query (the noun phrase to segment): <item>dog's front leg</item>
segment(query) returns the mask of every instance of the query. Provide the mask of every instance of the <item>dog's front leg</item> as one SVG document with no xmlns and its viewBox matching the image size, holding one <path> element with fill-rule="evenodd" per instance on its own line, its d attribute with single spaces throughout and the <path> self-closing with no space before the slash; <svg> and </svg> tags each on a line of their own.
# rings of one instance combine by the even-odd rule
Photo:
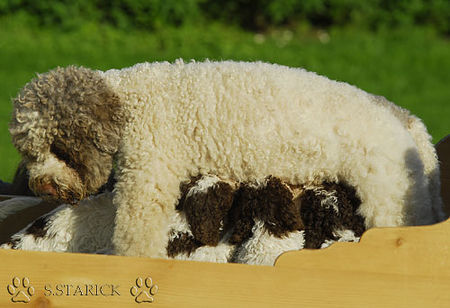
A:
<svg viewBox="0 0 450 308">
<path fill-rule="evenodd" d="M 114 203 L 117 208 L 117 212 L 113 242 L 117 254 L 121 255 L 136 256 L 143 256 L 159 258 L 167 258 L 166 248 L 168 241 L 169 221 L 175 212 L 175 205 L 178 198 L 180 179 L 175 175 L 168 172 L 158 172 L 153 175 L 148 176 L 145 171 L 141 170 L 128 171 L 119 176 L 116 186 L 116 194 L 114 198 Z"/>
</svg>

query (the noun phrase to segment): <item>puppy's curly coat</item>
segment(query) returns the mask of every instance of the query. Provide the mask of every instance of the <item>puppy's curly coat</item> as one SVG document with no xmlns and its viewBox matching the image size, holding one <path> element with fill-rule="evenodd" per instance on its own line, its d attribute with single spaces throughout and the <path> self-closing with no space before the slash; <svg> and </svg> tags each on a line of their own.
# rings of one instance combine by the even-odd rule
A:
<svg viewBox="0 0 450 308">
<path fill-rule="evenodd" d="M 212 62 L 177 63 L 145 63 L 121 70 L 95 71 L 78 67 L 59 68 L 39 76 L 26 85 L 15 100 L 10 130 L 14 144 L 27 161 L 30 172 L 30 187 L 39 194 L 74 202 L 96 192 L 106 181 L 115 159 L 117 171 L 114 203 L 117 209 L 114 243 L 116 252 L 125 255 L 165 256 L 169 222 L 180 194 L 180 184 L 200 174 L 214 174 L 226 180 L 240 182 L 261 180 L 271 174 L 293 185 L 328 182 L 344 182 L 354 187 L 362 203 L 359 210 L 367 227 L 433 223 L 443 218 L 439 189 L 437 159 L 428 134 L 421 121 L 399 107 L 347 84 L 336 82 L 307 71 L 262 63 Z"/>
</svg>

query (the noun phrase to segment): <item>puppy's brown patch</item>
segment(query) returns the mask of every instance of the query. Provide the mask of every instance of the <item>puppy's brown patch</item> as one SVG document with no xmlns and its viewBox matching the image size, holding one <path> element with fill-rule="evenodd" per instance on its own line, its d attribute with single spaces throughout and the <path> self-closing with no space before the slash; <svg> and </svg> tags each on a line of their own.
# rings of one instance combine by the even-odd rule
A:
<svg viewBox="0 0 450 308">
<path fill-rule="evenodd" d="M 185 195 L 184 199 L 180 200 L 188 222 L 195 239 L 206 245 L 216 246 L 220 240 L 225 222 L 225 218 L 232 205 L 234 189 L 230 184 L 222 181 L 219 181 L 205 191 L 197 192 L 195 190 L 195 185 L 189 189 L 192 193 Z"/>
<path fill-rule="evenodd" d="M 242 184 L 237 192 L 230 215 L 230 220 L 234 222 L 234 230 L 229 242 L 238 245 L 252 236 L 252 229 L 256 219 L 263 221 L 266 229 L 273 235 L 280 237 L 287 235 L 290 232 L 303 229 L 303 225 L 300 214 L 300 203 L 296 202 L 294 193 L 281 179 L 270 176 L 266 180 L 266 184 L 259 187 L 246 183 Z"/>
<path fill-rule="evenodd" d="M 41 217 L 35 220 L 25 231 L 26 234 L 32 235 L 36 238 L 42 238 L 46 236 L 48 228 L 47 224 L 49 221 L 49 216 L 41 216 Z"/>
<path fill-rule="evenodd" d="M 306 190 L 302 198 L 302 207 L 301 216 L 305 226 L 305 248 L 312 248 L 316 249 L 321 247 L 322 243 L 327 239 L 335 239 L 333 232 L 337 228 L 336 219 L 336 214 L 334 210 L 335 209 L 323 207 L 320 202 L 325 198 L 323 196 L 319 195 L 313 190 Z"/>
<path fill-rule="evenodd" d="M 247 183 L 242 183 L 236 193 L 235 197 L 229 216 L 230 216 L 229 221 L 233 223 L 233 232 L 230 238 L 230 243 L 235 244 L 239 244 L 252 236 L 252 228 L 254 224 L 254 208 L 257 207 L 258 201 L 258 188 L 255 187 Z"/>
<path fill-rule="evenodd" d="M 303 223 L 300 214 L 300 204 L 294 202 L 294 194 L 290 188 L 278 178 L 273 177 L 269 177 L 267 184 L 263 189 L 259 190 L 258 198 L 259 200 L 259 205 L 256 209 L 255 217 L 263 221 L 268 232 L 278 237 L 286 235 L 290 232 L 303 229 Z"/>
<path fill-rule="evenodd" d="M 307 189 L 301 198 L 301 216 L 305 226 L 305 248 L 311 248 L 315 249 L 320 248 L 323 243 L 327 240 L 335 240 L 337 239 L 333 232 L 340 230 L 348 229 L 354 231 L 355 236 L 360 236 L 365 231 L 364 220 L 356 211 L 361 203 L 360 199 L 357 197 L 355 189 L 344 183 L 334 183 L 324 182 L 322 188 L 318 189 Z M 323 192 L 327 194 L 332 194 L 337 199 L 333 206 L 324 206 L 323 202 L 326 197 Z"/>
<path fill-rule="evenodd" d="M 327 183 L 323 186 L 328 190 L 334 190 L 339 201 L 338 206 L 339 208 L 338 219 L 342 229 L 347 229 L 352 230 L 355 234 L 355 236 L 360 237 L 366 229 L 363 217 L 357 212 L 360 206 L 361 201 L 358 197 L 354 188 L 349 185 L 345 183 Z"/>
<path fill-rule="evenodd" d="M 169 241 L 167 248 L 167 255 L 172 258 L 179 254 L 185 254 L 189 255 L 198 248 L 203 245 L 191 235 L 187 233 L 178 233 L 174 238 Z"/>
</svg>

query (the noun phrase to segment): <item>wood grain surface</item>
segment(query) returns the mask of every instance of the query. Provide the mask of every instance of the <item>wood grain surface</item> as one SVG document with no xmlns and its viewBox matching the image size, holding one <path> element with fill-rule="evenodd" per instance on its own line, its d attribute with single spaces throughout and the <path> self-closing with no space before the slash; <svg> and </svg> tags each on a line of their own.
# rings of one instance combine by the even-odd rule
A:
<svg viewBox="0 0 450 308">
<path fill-rule="evenodd" d="M 322 250 L 307 250 L 286 253 L 278 259 L 275 267 L 228 264 L 220 264 L 127 257 L 0 250 L 0 307 L 13 307 L 21 305 L 32 307 L 134 307 L 151 305 L 158 307 L 341 307 L 450 307 L 450 220 L 433 226 L 398 228 L 373 229 L 366 232 L 360 243 L 339 243 Z M 25 293 L 15 298 L 29 303 L 13 303 L 13 297 L 21 291 Z M 153 303 L 144 302 L 152 297 Z"/>
</svg>

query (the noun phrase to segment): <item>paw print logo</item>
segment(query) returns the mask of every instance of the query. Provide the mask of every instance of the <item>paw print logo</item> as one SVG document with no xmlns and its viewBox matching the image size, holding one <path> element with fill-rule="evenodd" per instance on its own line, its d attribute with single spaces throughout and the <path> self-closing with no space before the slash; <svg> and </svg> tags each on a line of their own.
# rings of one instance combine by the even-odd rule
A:
<svg viewBox="0 0 450 308">
<path fill-rule="evenodd" d="M 7 290 L 10 295 L 12 296 L 11 301 L 15 303 L 21 302 L 22 303 L 28 303 L 31 301 L 31 297 L 33 296 L 35 292 L 34 287 L 33 288 L 30 284 L 29 278 L 25 277 L 21 279 L 17 277 L 12 278 L 12 283 L 7 286 Z"/>
<path fill-rule="evenodd" d="M 135 286 L 131 287 L 130 292 L 133 297 L 135 297 L 135 301 L 138 303 L 152 303 L 154 300 L 153 296 L 158 292 L 158 286 L 155 284 L 154 286 L 152 279 L 149 277 L 145 278 L 145 280 L 140 277 L 139 276 L 136 280 Z"/>
</svg>

